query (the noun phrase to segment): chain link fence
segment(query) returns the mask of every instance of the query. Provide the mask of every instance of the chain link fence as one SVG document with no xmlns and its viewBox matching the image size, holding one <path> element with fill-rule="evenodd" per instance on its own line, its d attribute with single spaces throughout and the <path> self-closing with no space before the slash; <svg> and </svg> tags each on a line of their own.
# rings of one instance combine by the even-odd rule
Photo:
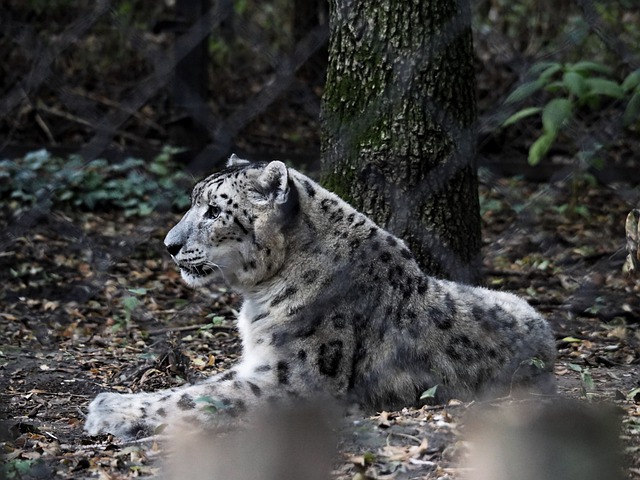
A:
<svg viewBox="0 0 640 480">
<path fill-rule="evenodd" d="M 70 2 L 23 1 L 3 2 L 0 23 L 3 32 L 0 42 L 3 60 L 0 101 L 0 156 L 11 157 L 44 147 L 65 154 L 73 151 L 88 161 L 97 157 L 120 158 L 132 155 L 148 158 L 167 144 L 186 149 L 183 157 L 193 171 L 208 172 L 233 151 L 246 152 L 264 158 L 286 158 L 295 162 L 319 158 L 319 114 L 328 39 L 328 12 L 326 2 L 277 1 L 262 3 L 246 1 L 169 1 L 146 5 L 124 1 Z M 523 149 L 517 137 L 530 139 L 536 136 L 530 129 L 514 129 L 501 139 L 500 123 L 519 106 L 504 104 L 504 99 L 521 84 L 531 81 L 530 67 L 544 61 L 575 61 L 598 56 L 615 69 L 612 77 L 619 81 L 639 66 L 637 18 L 633 3 L 621 1 L 603 4 L 588 0 L 555 4 L 547 0 L 511 3 L 498 0 L 477 0 L 474 4 L 475 33 L 478 56 L 481 150 L 484 155 L 481 162 L 510 175 L 525 172 L 534 177 L 549 178 L 548 165 L 536 169 L 491 158 L 492 146 Z M 615 105 L 609 116 L 608 105 L 596 109 L 596 115 L 579 118 L 565 132 L 578 151 L 594 152 L 629 135 L 620 123 L 621 109 Z M 636 177 L 634 164 L 622 162 L 621 169 L 605 169 L 601 174 L 609 179 Z"/>
<path fill-rule="evenodd" d="M 164 1 L 151 4 L 110 0 L 76 2 L 31 0 L 3 2 L 0 14 L 2 64 L 0 104 L 0 158 L 11 159 L 45 148 L 77 169 L 100 157 L 116 164 L 128 158 L 154 159 L 172 145 L 171 153 L 197 175 L 214 170 L 232 151 L 254 159 L 280 158 L 305 169 L 318 169 L 320 100 L 325 75 L 329 17 L 326 2 L 225 0 Z M 508 204 L 529 205 L 556 190 L 555 181 L 570 183 L 575 190 L 585 178 L 602 181 L 630 210 L 640 204 L 640 170 L 636 155 L 640 105 L 640 82 L 630 81 L 634 74 L 640 78 L 639 14 L 632 1 L 602 2 L 580 0 L 575 2 L 478 0 L 473 5 L 479 91 L 479 162 L 481 179 L 488 191 L 501 191 Z M 499 176 L 525 175 L 530 180 L 550 182 L 535 197 L 524 199 L 498 184 Z M 64 189 L 68 177 L 63 177 L 43 195 L 35 197 L 40 214 L 19 216 L 6 224 L 21 232 L 48 207 L 46 203 L 54 189 Z M 546 132 L 545 111 L 552 99 L 571 103 L 574 109 L 554 127 L 562 132 Z M 541 157 L 532 159 L 533 145 L 547 134 L 549 140 Z M 5 172 L 0 180 L 6 183 L 16 180 Z"/>
<path fill-rule="evenodd" d="M 116 163 L 130 157 L 152 160 L 172 145 L 175 158 L 198 175 L 215 170 L 233 151 L 253 159 L 284 159 L 301 168 L 318 170 L 320 151 L 320 105 L 326 66 L 329 15 L 327 1 L 277 0 L 261 3 L 248 0 L 168 0 L 151 4 L 109 0 L 75 2 L 30 0 L 26 2 L 6 1 L 0 7 L 0 51 L 4 60 L 0 77 L 0 158 L 12 159 L 43 148 L 62 158 L 74 154 L 86 164 L 100 157 Z M 640 77 L 639 14 L 632 1 L 601 2 L 581 0 L 575 2 L 480 0 L 473 1 L 477 63 L 479 116 L 479 162 L 482 178 L 489 186 L 496 185 L 491 175 L 523 175 L 535 181 L 555 181 L 588 175 L 607 184 L 622 181 L 634 185 L 640 182 L 640 170 L 635 154 L 640 112 L 640 86 L 622 89 L 634 71 Z M 531 162 L 532 144 L 545 135 L 543 107 L 550 96 L 574 107 L 544 147 L 543 161 Z M 580 85 L 566 81 L 571 66 L 587 60 L 594 64 L 581 72 Z M 619 187 L 632 208 L 639 204 L 637 190 Z M 504 121 L 527 111 L 533 114 L 504 128 Z M 589 97 L 578 90 L 592 91 L 598 81 L 601 89 Z M 48 190 L 64 188 L 64 177 Z"/>
<path fill-rule="evenodd" d="M 167 0 L 147 3 L 128 0 L 5 0 L 0 5 L 0 194 L 0 267 L 7 290 L 0 292 L 2 336 L 16 341 L 27 326 L 44 348 L 55 349 L 82 329 L 98 331 L 106 310 L 110 319 L 126 317 L 142 324 L 155 316 L 166 322 L 156 333 L 172 330 L 165 325 L 188 319 L 184 332 L 193 332 L 215 307 L 231 318 L 233 296 L 228 292 L 189 292 L 169 272 L 147 303 L 136 281 L 144 285 L 160 271 L 174 271 L 169 258 L 162 259 L 162 235 L 177 218 L 151 215 L 152 210 L 185 209 L 185 204 L 171 202 L 180 194 L 187 196 L 195 177 L 217 169 L 232 152 L 254 160 L 281 159 L 312 173 L 319 168 L 321 99 L 326 70 L 329 14 L 326 0 Z M 640 205 L 639 129 L 640 81 L 633 85 L 633 72 L 640 78 L 640 12 L 635 1 L 477 0 L 473 1 L 479 109 L 478 150 L 487 273 L 493 287 L 523 292 L 540 310 L 563 326 L 578 316 L 635 325 L 640 311 L 637 282 L 620 280 L 624 253 L 624 213 Z M 51 208 L 51 196 L 71 187 L 86 195 L 78 208 L 89 209 L 102 200 L 88 195 L 106 163 L 133 173 L 125 199 L 107 191 L 127 211 L 135 206 L 141 218 L 125 222 L 119 212 L 103 212 L 105 220 L 71 218 Z M 28 158 L 33 167 L 56 157 L 62 159 L 48 171 L 57 182 L 34 194 L 25 209 L 15 191 L 18 183 L 43 182 L 42 177 L 10 166 L 15 158 Z M 532 162 L 531 146 L 546 132 L 544 109 L 553 99 L 568 100 L 574 107 L 558 126 L 543 156 Z M 136 170 L 162 175 L 164 202 L 138 205 L 159 188 Z M 167 155 L 176 161 L 169 168 L 192 172 L 178 177 L 167 171 Z M 596 212 L 585 211 L 580 201 L 596 198 Z M 617 345 L 637 345 L 637 329 Z M 594 238 L 593 225 L 601 220 L 605 238 Z M 158 309 L 154 297 L 162 297 L 172 308 Z M 553 234 L 539 226 L 546 222 L 556 226 Z M 40 332 L 32 319 L 50 328 Z M 66 274 L 79 278 L 65 285 Z"/>
<path fill-rule="evenodd" d="M 316 150 L 303 155 L 317 155 L 317 133 L 299 132 L 303 128 L 316 130 L 324 66 L 306 68 L 306 79 L 299 73 L 327 43 L 328 29 L 326 12 L 306 12 L 303 20 L 313 25 L 302 33 L 293 28 L 293 9 L 284 2 L 272 5 L 250 5 L 257 10 L 248 16 L 240 2 L 170 2 L 144 6 L 129 2 L 60 2 L 5 2 L 0 22 L 4 33 L 0 44 L 3 52 L 2 93 L 0 100 L 0 128 L 3 133 L 0 155 L 9 156 L 44 147 L 65 153 L 76 152 L 84 159 L 121 157 L 132 154 L 149 157 L 168 144 L 188 149 L 191 166 L 198 171 L 210 170 L 231 151 L 261 148 L 269 152 L 276 150 L 302 155 L 307 148 L 295 144 L 309 135 Z M 294 140 L 281 145 L 274 139 L 275 129 L 263 134 L 261 124 L 274 122 Z"/>
</svg>

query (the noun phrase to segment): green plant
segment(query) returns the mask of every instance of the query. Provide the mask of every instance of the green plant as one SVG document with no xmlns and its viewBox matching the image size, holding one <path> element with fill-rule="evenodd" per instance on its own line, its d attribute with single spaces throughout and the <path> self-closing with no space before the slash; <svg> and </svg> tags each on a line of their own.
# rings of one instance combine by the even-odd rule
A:
<svg viewBox="0 0 640 480">
<path fill-rule="evenodd" d="M 221 411 L 230 407 L 220 400 L 214 398 L 210 396 L 204 395 L 194 399 L 195 402 L 204 404 L 202 409 L 212 415 L 216 415 Z"/>
<path fill-rule="evenodd" d="M 621 85 L 623 90 L 630 98 L 623 116 L 623 123 L 628 127 L 633 126 L 637 127 L 640 120 L 640 68 L 631 72 L 624 80 Z"/>
<path fill-rule="evenodd" d="M 123 297 L 121 302 L 122 308 L 122 314 L 116 317 L 117 322 L 113 326 L 113 331 L 115 332 L 122 329 L 126 329 L 130 322 L 134 311 L 141 303 L 140 296 L 146 295 L 148 289 L 142 288 L 129 288 L 126 290 L 130 293 Z"/>
<path fill-rule="evenodd" d="M 534 65 L 528 73 L 528 78 L 535 78 L 518 86 L 505 100 L 506 105 L 529 99 L 536 92 L 543 90 L 549 93 L 552 97 L 543 107 L 535 106 L 528 106 L 517 111 L 502 122 L 502 127 L 507 127 L 533 115 L 541 115 L 543 132 L 529 148 L 528 160 L 531 165 L 536 165 L 548 152 L 560 133 L 574 117 L 576 110 L 584 108 L 595 110 L 600 109 L 603 98 L 627 99 L 627 107 L 623 118 L 626 126 L 631 126 L 637 120 L 640 109 L 640 69 L 629 74 L 621 84 L 613 79 L 612 68 L 597 62 L 589 61 L 581 61 L 574 63 L 542 62 Z M 596 157 L 590 156 L 589 159 L 596 161 Z"/>
<path fill-rule="evenodd" d="M 540 359 L 536 357 L 532 357 L 534 358 L 529 359 L 528 363 L 536 368 L 540 370 L 543 370 L 545 366 L 545 362 Z"/>
<path fill-rule="evenodd" d="M 9 206 L 14 212 L 19 213 L 37 204 L 65 209 L 80 208 L 91 210 L 121 210 L 125 216 L 145 216 L 161 206 L 180 210 L 187 208 L 190 203 L 188 192 L 191 179 L 171 158 L 178 150 L 166 146 L 162 152 L 150 161 L 130 158 L 118 163 L 110 163 L 101 159 L 85 162 L 75 154 L 66 159 L 54 156 L 44 149 L 30 153 L 19 159 L 0 161 L 0 180 L 10 180 L 0 183 L 0 195 L 10 199 Z"/>
<path fill-rule="evenodd" d="M 588 368 L 584 368 L 579 365 L 572 363 L 568 363 L 568 368 L 576 372 L 580 373 L 581 383 L 581 395 L 590 401 L 594 394 L 595 386 L 594 381 Z"/>
<path fill-rule="evenodd" d="M 491 197 L 485 194 L 479 194 L 480 212 L 483 217 L 490 212 L 499 212 L 504 209 L 504 205 L 502 201 L 498 199 Z"/>
<path fill-rule="evenodd" d="M 627 399 L 631 401 L 638 401 L 635 399 L 639 399 L 640 401 L 640 387 L 639 387 L 632 389 L 626 396 Z"/>
<path fill-rule="evenodd" d="M 200 329 L 201 330 L 209 330 L 215 327 L 219 326 L 223 324 L 225 320 L 225 317 L 223 316 L 218 315 L 214 313 L 211 313 L 205 316 L 207 317 L 205 318 L 210 319 L 210 323 L 208 324 L 203 325 Z"/>
<path fill-rule="evenodd" d="M 439 385 L 434 385 L 422 393 L 420 397 L 420 400 L 431 399 L 435 399 L 438 386 Z"/>
<path fill-rule="evenodd" d="M 19 480 L 25 478 L 32 478 L 33 473 L 37 471 L 38 466 L 42 466 L 44 462 L 40 459 L 26 459 L 14 458 L 10 460 L 7 460 L 5 466 L 0 466 L 0 473 L 2 478 Z"/>
</svg>

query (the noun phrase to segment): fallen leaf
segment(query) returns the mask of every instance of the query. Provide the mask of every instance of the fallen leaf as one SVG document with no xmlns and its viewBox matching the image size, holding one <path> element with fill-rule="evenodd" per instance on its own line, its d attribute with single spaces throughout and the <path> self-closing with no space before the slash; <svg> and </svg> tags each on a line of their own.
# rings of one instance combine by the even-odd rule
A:
<svg viewBox="0 0 640 480">
<path fill-rule="evenodd" d="M 392 422 L 389 416 L 389 412 L 385 411 L 381 412 L 377 418 L 377 426 L 381 428 L 388 428 L 390 427 Z"/>
</svg>

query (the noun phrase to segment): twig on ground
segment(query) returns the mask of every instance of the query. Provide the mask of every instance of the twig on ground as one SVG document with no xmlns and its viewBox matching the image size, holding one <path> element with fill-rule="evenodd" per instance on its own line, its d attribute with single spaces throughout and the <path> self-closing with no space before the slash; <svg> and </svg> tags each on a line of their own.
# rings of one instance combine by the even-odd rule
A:
<svg viewBox="0 0 640 480">
<path fill-rule="evenodd" d="M 233 331 L 237 328 L 235 326 L 217 325 L 202 324 L 200 325 L 195 325 L 176 327 L 168 327 L 156 329 L 152 329 L 147 331 L 148 334 L 152 335 L 171 332 L 180 332 L 196 330 L 203 329 L 210 330 L 228 332 Z"/>
</svg>

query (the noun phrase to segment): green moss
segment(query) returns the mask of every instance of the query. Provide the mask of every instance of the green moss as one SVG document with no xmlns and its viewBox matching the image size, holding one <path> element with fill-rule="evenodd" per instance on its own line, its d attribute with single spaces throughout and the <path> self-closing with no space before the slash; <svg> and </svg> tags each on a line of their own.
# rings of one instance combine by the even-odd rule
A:
<svg viewBox="0 0 640 480">
<path fill-rule="evenodd" d="M 344 163 L 339 170 L 332 171 L 324 170 L 321 180 L 321 184 L 327 189 L 354 206 L 355 204 L 352 192 L 352 187 L 356 180 L 355 170 L 351 168 L 344 168 Z"/>
<path fill-rule="evenodd" d="M 459 155 L 472 156 L 473 131 L 468 128 L 475 120 L 475 93 L 470 31 L 447 28 L 453 22 L 464 21 L 456 4 L 431 0 L 409 3 L 360 2 L 353 10 L 340 10 L 339 20 L 332 23 L 330 62 L 323 104 L 323 185 L 408 241 L 426 269 L 442 276 L 473 281 L 475 273 L 465 273 L 465 267 L 457 265 L 454 259 L 477 256 L 479 216 L 473 214 L 477 206 L 468 196 L 478 194 L 473 181 L 458 185 L 458 176 L 475 178 L 473 169 L 461 168 Z M 454 251 L 450 258 L 434 258 L 424 234 L 426 230 L 436 233 Z M 414 213 L 409 217 L 394 211 L 401 205 Z"/>
</svg>

